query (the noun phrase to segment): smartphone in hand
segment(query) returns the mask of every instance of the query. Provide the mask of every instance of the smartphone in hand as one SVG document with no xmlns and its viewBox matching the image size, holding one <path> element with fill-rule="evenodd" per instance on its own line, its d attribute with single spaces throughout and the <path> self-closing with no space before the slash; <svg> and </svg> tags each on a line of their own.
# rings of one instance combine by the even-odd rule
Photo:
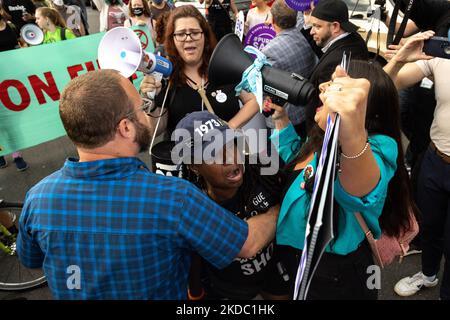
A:
<svg viewBox="0 0 450 320">
<path fill-rule="evenodd" d="M 448 38 L 444 37 L 433 37 L 424 42 L 423 52 L 428 55 L 435 57 L 445 58 L 446 59 L 450 59 L 450 42 Z"/>
</svg>

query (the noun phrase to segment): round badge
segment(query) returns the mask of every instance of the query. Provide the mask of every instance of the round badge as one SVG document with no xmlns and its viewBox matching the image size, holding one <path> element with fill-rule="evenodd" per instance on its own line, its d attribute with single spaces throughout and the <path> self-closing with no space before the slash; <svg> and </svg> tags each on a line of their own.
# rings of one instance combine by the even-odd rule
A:
<svg viewBox="0 0 450 320">
<path fill-rule="evenodd" d="M 304 179 L 305 181 L 311 178 L 314 174 L 314 170 L 313 166 L 309 164 L 309 165 L 306 166 L 304 170 Z"/>
<path fill-rule="evenodd" d="M 218 92 L 216 96 L 216 100 L 220 103 L 224 103 L 227 99 L 227 95 L 226 94 L 222 92 Z"/>
</svg>

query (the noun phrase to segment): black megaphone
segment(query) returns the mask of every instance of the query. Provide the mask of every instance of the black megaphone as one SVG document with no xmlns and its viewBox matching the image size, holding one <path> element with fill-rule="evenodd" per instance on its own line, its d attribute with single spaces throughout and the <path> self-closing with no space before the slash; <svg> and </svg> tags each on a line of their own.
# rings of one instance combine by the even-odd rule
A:
<svg viewBox="0 0 450 320">
<path fill-rule="evenodd" d="M 213 84 L 218 86 L 234 84 L 238 84 L 241 81 L 243 72 L 253 63 L 253 59 L 245 52 L 239 38 L 234 34 L 228 34 L 221 39 L 214 50 L 209 63 L 208 80 Z M 273 102 L 279 105 L 283 105 L 286 101 L 294 105 L 306 105 L 313 95 L 315 91 L 314 86 L 306 79 L 300 75 L 288 72 L 268 66 L 264 66 L 261 71 L 263 79 L 263 90 L 265 94 L 269 95 Z M 265 116 L 270 115 L 273 111 L 269 113 L 263 112 Z"/>
</svg>

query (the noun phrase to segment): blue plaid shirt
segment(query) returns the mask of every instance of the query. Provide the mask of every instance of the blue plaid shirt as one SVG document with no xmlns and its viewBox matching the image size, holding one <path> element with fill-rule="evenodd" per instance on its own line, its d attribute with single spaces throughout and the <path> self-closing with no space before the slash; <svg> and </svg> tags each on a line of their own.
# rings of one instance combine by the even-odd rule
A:
<svg viewBox="0 0 450 320">
<path fill-rule="evenodd" d="M 301 32 L 301 28 L 294 27 L 292 28 L 283 30 L 263 48 L 262 52 L 267 56 L 269 62 L 271 62 L 273 67 L 292 73 L 296 73 L 308 79 L 318 60 L 311 47 L 306 39 Z M 291 122 L 295 125 L 305 121 L 305 108 L 288 103 L 285 108 Z M 271 117 L 266 117 L 266 125 L 270 128 L 274 128 L 274 127 Z"/>
<path fill-rule="evenodd" d="M 187 294 L 187 282 L 190 263 L 190 254 L 195 251 L 218 268 L 226 267 L 239 252 L 247 237 L 248 229 L 247 224 L 209 199 L 191 184 L 183 180 L 154 174 L 137 158 L 120 158 L 116 159 L 84 162 L 68 159 L 62 168 L 40 182 L 28 192 L 21 217 L 17 248 L 20 259 L 25 266 L 34 268 L 43 266 L 51 291 L 56 299 L 185 299 Z M 79 290 L 71 284 L 76 284 L 77 269 L 81 278 Z"/>
</svg>

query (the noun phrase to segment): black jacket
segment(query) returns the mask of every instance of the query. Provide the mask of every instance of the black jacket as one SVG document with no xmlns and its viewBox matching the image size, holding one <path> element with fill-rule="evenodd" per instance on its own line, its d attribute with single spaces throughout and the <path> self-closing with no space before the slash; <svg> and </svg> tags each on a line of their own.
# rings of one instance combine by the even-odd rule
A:
<svg viewBox="0 0 450 320">
<path fill-rule="evenodd" d="M 351 51 L 351 60 L 368 60 L 369 57 L 367 47 L 365 42 L 359 34 L 355 33 L 350 33 L 350 34 L 332 44 L 330 48 L 326 52 L 322 54 L 318 63 L 313 70 L 309 80 L 315 87 L 317 91 L 312 100 L 308 104 L 306 113 L 308 128 L 313 124 L 315 111 L 317 107 L 321 105 L 318 88 L 321 83 L 329 81 L 337 66 L 340 65 L 344 51 L 349 58 Z M 302 32 L 307 38 L 306 32 Z M 310 41 L 313 37 L 309 35 L 310 39 Z M 310 43 L 311 45 L 315 45 L 315 43 Z"/>
<path fill-rule="evenodd" d="M 355 33 L 350 33 L 350 34 L 332 44 L 330 48 L 321 56 L 319 61 L 313 70 L 309 81 L 317 88 L 322 83 L 330 80 L 333 73 L 337 65 L 340 65 L 344 51 L 348 58 L 351 51 L 351 60 L 368 60 L 368 51 L 365 42 L 359 34 Z"/>
</svg>

